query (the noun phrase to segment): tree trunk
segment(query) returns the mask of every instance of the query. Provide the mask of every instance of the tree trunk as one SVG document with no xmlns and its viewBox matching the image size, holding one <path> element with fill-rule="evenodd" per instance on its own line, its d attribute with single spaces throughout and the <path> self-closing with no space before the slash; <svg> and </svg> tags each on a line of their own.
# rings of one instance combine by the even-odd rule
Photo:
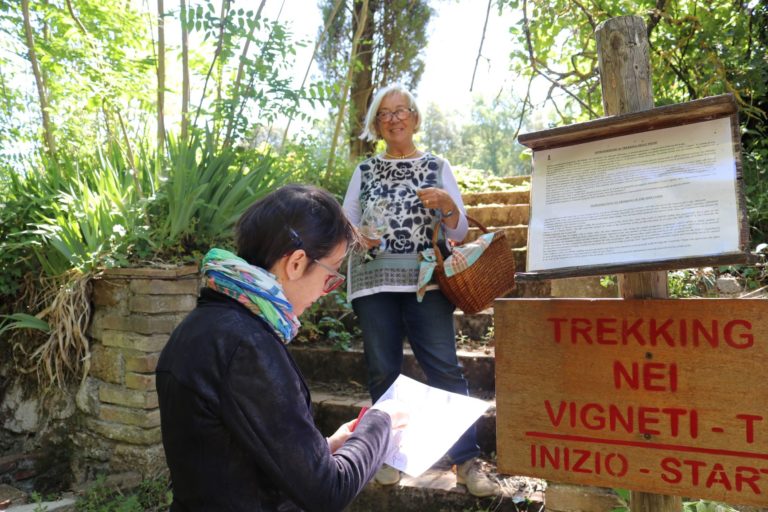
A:
<svg viewBox="0 0 768 512">
<path fill-rule="evenodd" d="M 361 0 L 362 6 L 360 10 L 360 14 L 363 18 L 358 21 L 357 29 L 353 37 L 352 47 L 351 47 L 347 73 L 344 85 L 340 95 L 341 101 L 334 131 L 332 138 L 329 158 L 324 179 L 327 183 L 331 175 L 335 162 L 335 154 L 338 137 L 341 131 L 341 125 L 345 114 L 346 100 L 350 87 L 354 65 L 357 58 L 357 51 L 363 28 L 365 25 L 365 19 L 368 14 L 368 0 Z"/>
<path fill-rule="evenodd" d="M 363 2 L 354 2 L 353 32 L 356 33 L 362 28 L 357 55 L 358 62 L 354 65 L 350 95 L 349 130 L 350 160 L 355 161 L 372 153 L 376 143 L 361 140 L 359 136 L 363 129 L 366 114 L 373 91 L 373 54 L 374 20 L 373 14 L 376 10 L 375 2 L 370 3 L 365 16 L 361 11 L 363 7 Z M 362 22 L 362 27 L 358 26 Z"/>
<path fill-rule="evenodd" d="M 595 32 L 598 52 L 604 111 L 606 115 L 615 115 L 647 110 L 654 107 L 648 41 L 646 28 L 642 18 L 635 16 L 626 16 L 609 19 L 598 26 Z M 627 273 L 618 276 L 621 296 L 626 299 L 657 298 L 668 298 L 667 275 L 665 271 Z M 631 512 L 679 512 L 682 508 L 682 501 L 679 497 L 632 491 L 630 506 Z"/>
<path fill-rule="evenodd" d="M 216 137 L 218 140 L 219 129 L 224 121 L 222 114 L 222 93 L 224 77 L 224 61 L 221 57 L 224 46 L 224 38 L 226 31 L 226 26 L 231 5 L 231 0 L 222 0 L 220 22 L 219 38 L 217 45 L 216 54 L 219 58 L 217 62 L 217 76 L 215 80 L 216 84 L 216 98 L 215 103 L 218 107 L 214 109 L 214 122 Z"/>
<path fill-rule="evenodd" d="M 51 123 L 49 116 L 49 104 L 39 63 L 36 55 L 34 39 L 31 23 L 29 5 L 29 0 L 21 0 L 25 38 L 29 58 L 37 88 L 41 112 L 45 144 L 48 153 L 52 157 L 56 152 L 56 145 Z"/>
<path fill-rule="evenodd" d="M 189 118 L 190 88 L 189 63 L 188 32 L 187 23 L 187 9 L 186 0 L 180 0 L 181 35 L 182 57 L 182 102 L 181 109 L 182 113 L 181 120 L 181 138 L 183 144 L 188 140 Z"/>
<path fill-rule="evenodd" d="M 165 139 L 164 111 L 165 73 L 165 46 L 164 23 L 164 9 L 163 0 L 157 0 L 158 16 L 158 53 L 157 57 L 158 61 L 157 68 L 157 158 L 158 166 L 162 161 L 164 153 Z"/>
</svg>

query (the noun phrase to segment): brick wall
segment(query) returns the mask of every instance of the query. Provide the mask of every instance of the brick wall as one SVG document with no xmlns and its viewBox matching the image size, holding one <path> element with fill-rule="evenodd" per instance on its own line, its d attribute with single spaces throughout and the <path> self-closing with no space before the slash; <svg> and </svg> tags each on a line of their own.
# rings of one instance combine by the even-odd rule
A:
<svg viewBox="0 0 768 512">
<path fill-rule="evenodd" d="M 83 426 L 74 437 L 78 453 L 73 463 L 76 481 L 90 480 L 103 473 L 111 474 L 129 471 L 139 472 L 145 478 L 165 471 L 161 440 L 160 419 L 154 372 L 159 355 L 173 329 L 195 307 L 200 281 L 197 267 L 180 267 L 172 269 L 110 269 L 94 282 L 93 295 L 94 314 L 90 333 L 92 341 L 88 382 L 78 399 L 78 405 L 84 414 Z"/>
</svg>

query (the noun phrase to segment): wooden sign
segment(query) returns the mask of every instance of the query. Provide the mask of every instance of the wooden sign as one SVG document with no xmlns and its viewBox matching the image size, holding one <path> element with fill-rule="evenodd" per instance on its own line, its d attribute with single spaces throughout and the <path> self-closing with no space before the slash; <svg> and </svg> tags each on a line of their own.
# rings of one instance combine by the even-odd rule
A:
<svg viewBox="0 0 768 512">
<path fill-rule="evenodd" d="M 540 477 L 549 480 L 715 500 L 729 503 L 768 506 L 768 327 L 768 301 L 727 299 L 675 300 L 563 299 L 503 299 L 495 301 L 497 428 L 498 471 Z"/>
<path fill-rule="evenodd" d="M 749 236 L 742 177 L 737 106 L 731 94 L 611 117 L 520 136 L 518 141 L 534 150 L 526 271 L 516 277 L 531 280 L 742 263 L 748 263 Z"/>
</svg>

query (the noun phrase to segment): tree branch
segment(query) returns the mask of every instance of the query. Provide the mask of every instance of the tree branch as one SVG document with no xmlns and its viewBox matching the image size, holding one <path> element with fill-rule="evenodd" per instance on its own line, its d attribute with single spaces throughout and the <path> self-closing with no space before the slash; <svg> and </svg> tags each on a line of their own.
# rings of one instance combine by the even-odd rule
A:
<svg viewBox="0 0 768 512">
<path fill-rule="evenodd" d="M 228 8 L 229 4 L 231 0 L 222 0 L 222 13 L 220 19 L 219 36 L 212 60 L 205 78 L 204 85 L 202 90 L 200 102 L 197 109 L 193 125 L 197 126 L 197 121 L 204 101 L 208 83 L 216 63 L 223 49 L 223 38 L 228 16 L 231 11 Z"/>
<path fill-rule="evenodd" d="M 84 35 L 88 35 L 86 29 L 78 18 L 75 13 L 72 5 L 71 0 L 66 0 L 67 7 L 70 15 L 80 30 Z"/>
<path fill-rule="evenodd" d="M 480 57 L 481 57 L 483 45 L 486 33 L 489 18 L 492 2 L 492 0 L 488 0 L 487 10 L 482 33 L 481 39 L 475 63 L 473 72 L 469 91 L 472 92 L 477 69 Z"/>
<path fill-rule="evenodd" d="M 512 138 L 513 140 L 517 139 L 522 126 L 525 114 L 526 105 L 530 104 L 530 94 L 532 83 L 534 76 L 532 75 L 529 79 L 526 91 L 526 95 L 523 102 L 519 120 L 518 125 Z"/>
<path fill-rule="evenodd" d="M 238 69 L 233 87 L 232 98 L 237 100 L 240 94 L 240 85 L 244 72 L 245 60 L 249 50 L 250 43 L 253 38 L 257 23 L 261 16 L 266 0 L 262 0 L 256 12 L 254 22 L 250 30 L 241 54 L 239 62 Z M 231 143 L 231 137 L 237 117 L 239 117 L 240 110 L 236 117 L 234 114 L 229 120 L 226 136 L 225 137 L 224 146 L 229 146 Z"/>
<path fill-rule="evenodd" d="M 666 5 L 666 0 L 657 0 L 654 10 L 650 12 L 649 18 L 649 22 L 647 28 L 647 36 L 650 42 L 651 35 L 653 31 L 660 21 L 662 17 L 662 14 Z"/>
<path fill-rule="evenodd" d="M 49 104 L 44 85 L 39 62 L 36 53 L 31 21 L 29 6 L 29 0 L 21 0 L 24 30 L 28 55 L 37 87 L 40 104 L 45 142 L 49 153 L 52 157 L 56 152 L 56 146 L 51 123 L 49 116 Z"/>
<path fill-rule="evenodd" d="M 333 135 L 331 145 L 324 181 L 327 182 L 330 177 L 335 161 L 335 154 L 338 136 L 341 130 L 341 126 L 345 110 L 348 91 L 350 87 L 355 61 L 357 57 L 356 53 L 360 38 L 365 27 L 365 23 L 368 13 L 368 0 L 362 0 L 361 14 L 356 32 L 353 37 L 353 39 L 347 73 L 343 90 L 341 92 L 341 98 L 339 110 Z"/>
<path fill-rule="evenodd" d="M 315 44 L 312 55 L 307 66 L 300 88 L 303 89 L 318 51 L 320 45 L 328 30 L 336 16 L 339 9 L 342 3 L 342 0 L 336 0 L 333 8 Z M 287 121 L 283 134 L 281 142 L 281 150 L 285 143 L 287 136 L 293 117 L 293 113 L 291 113 Z"/>
</svg>

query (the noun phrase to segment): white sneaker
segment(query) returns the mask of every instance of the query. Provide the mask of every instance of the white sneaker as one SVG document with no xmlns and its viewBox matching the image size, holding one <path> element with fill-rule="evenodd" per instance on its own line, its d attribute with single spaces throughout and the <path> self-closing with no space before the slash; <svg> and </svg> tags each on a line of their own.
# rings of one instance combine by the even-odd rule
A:
<svg viewBox="0 0 768 512">
<path fill-rule="evenodd" d="M 477 497 L 485 497 L 495 495 L 500 493 L 500 486 L 498 482 L 482 469 L 479 459 L 475 458 L 456 465 L 457 483 L 466 485 L 470 494 Z"/>
<path fill-rule="evenodd" d="M 374 480 L 381 485 L 385 485 L 385 486 L 397 484 L 401 477 L 400 471 L 388 465 L 384 464 L 376 473 L 374 476 Z"/>
</svg>

